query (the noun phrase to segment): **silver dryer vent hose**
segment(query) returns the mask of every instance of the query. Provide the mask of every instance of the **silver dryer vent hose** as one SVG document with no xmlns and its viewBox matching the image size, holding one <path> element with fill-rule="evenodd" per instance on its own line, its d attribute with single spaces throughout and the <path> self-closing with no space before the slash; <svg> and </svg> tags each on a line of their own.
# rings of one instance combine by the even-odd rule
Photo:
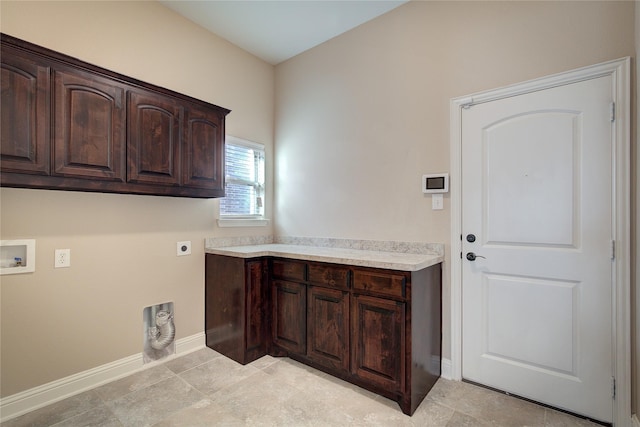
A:
<svg viewBox="0 0 640 427">
<path fill-rule="evenodd" d="M 173 315 L 166 311 L 162 310 L 157 312 L 156 317 L 156 328 L 151 328 L 150 333 L 150 338 L 149 342 L 151 347 L 156 350 L 161 350 L 169 346 L 173 341 L 175 337 L 175 328 L 173 320 Z M 155 334 L 153 334 L 153 330 L 155 330 Z"/>
</svg>

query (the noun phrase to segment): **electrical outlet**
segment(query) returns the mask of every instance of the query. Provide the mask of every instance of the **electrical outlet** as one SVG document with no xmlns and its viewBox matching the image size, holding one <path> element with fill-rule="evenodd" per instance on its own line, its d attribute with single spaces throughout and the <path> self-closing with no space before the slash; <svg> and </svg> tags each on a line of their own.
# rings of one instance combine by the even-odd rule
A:
<svg viewBox="0 0 640 427">
<path fill-rule="evenodd" d="M 180 256 L 191 255 L 191 241 L 184 241 L 180 242 L 177 242 L 177 256 Z"/>
<path fill-rule="evenodd" d="M 70 249 L 56 249 L 55 252 L 54 267 L 57 268 L 63 268 L 70 267 Z"/>
</svg>

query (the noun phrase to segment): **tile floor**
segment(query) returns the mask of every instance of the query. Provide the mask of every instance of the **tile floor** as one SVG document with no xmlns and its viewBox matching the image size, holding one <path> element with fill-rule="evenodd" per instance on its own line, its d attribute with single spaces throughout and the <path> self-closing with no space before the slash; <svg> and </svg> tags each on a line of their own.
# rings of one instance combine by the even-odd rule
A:
<svg viewBox="0 0 640 427">
<path fill-rule="evenodd" d="M 404 416 L 396 403 L 286 358 L 264 357 L 250 364 L 243 366 L 206 348 L 139 372 L 3 423 L 1 427 L 44 426 L 68 427 L 87 426 L 122 427 L 167 426 L 445 426 L 596 426 L 590 422 L 473 385 L 440 379 L 412 417 Z"/>
</svg>

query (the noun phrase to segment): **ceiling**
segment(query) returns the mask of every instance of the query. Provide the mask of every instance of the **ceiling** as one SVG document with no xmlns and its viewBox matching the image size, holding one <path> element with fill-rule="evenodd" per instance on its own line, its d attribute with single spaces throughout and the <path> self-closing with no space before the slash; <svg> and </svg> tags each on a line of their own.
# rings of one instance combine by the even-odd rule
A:
<svg viewBox="0 0 640 427">
<path fill-rule="evenodd" d="M 264 0 L 160 0 L 161 3 L 190 20 L 271 64 L 275 65 L 379 16 L 407 2 L 408 0 Z"/>
</svg>

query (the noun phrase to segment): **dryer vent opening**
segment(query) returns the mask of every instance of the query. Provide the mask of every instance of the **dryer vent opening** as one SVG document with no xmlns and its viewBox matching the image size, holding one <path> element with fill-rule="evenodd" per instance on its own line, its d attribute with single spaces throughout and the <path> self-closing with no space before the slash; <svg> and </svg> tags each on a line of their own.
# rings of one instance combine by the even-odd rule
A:
<svg viewBox="0 0 640 427">
<path fill-rule="evenodd" d="M 173 303 L 171 302 L 144 308 L 143 314 L 143 330 L 144 336 L 143 361 L 146 363 L 159 360 L 175 353 L 175 331 Z"/>
</svg>

